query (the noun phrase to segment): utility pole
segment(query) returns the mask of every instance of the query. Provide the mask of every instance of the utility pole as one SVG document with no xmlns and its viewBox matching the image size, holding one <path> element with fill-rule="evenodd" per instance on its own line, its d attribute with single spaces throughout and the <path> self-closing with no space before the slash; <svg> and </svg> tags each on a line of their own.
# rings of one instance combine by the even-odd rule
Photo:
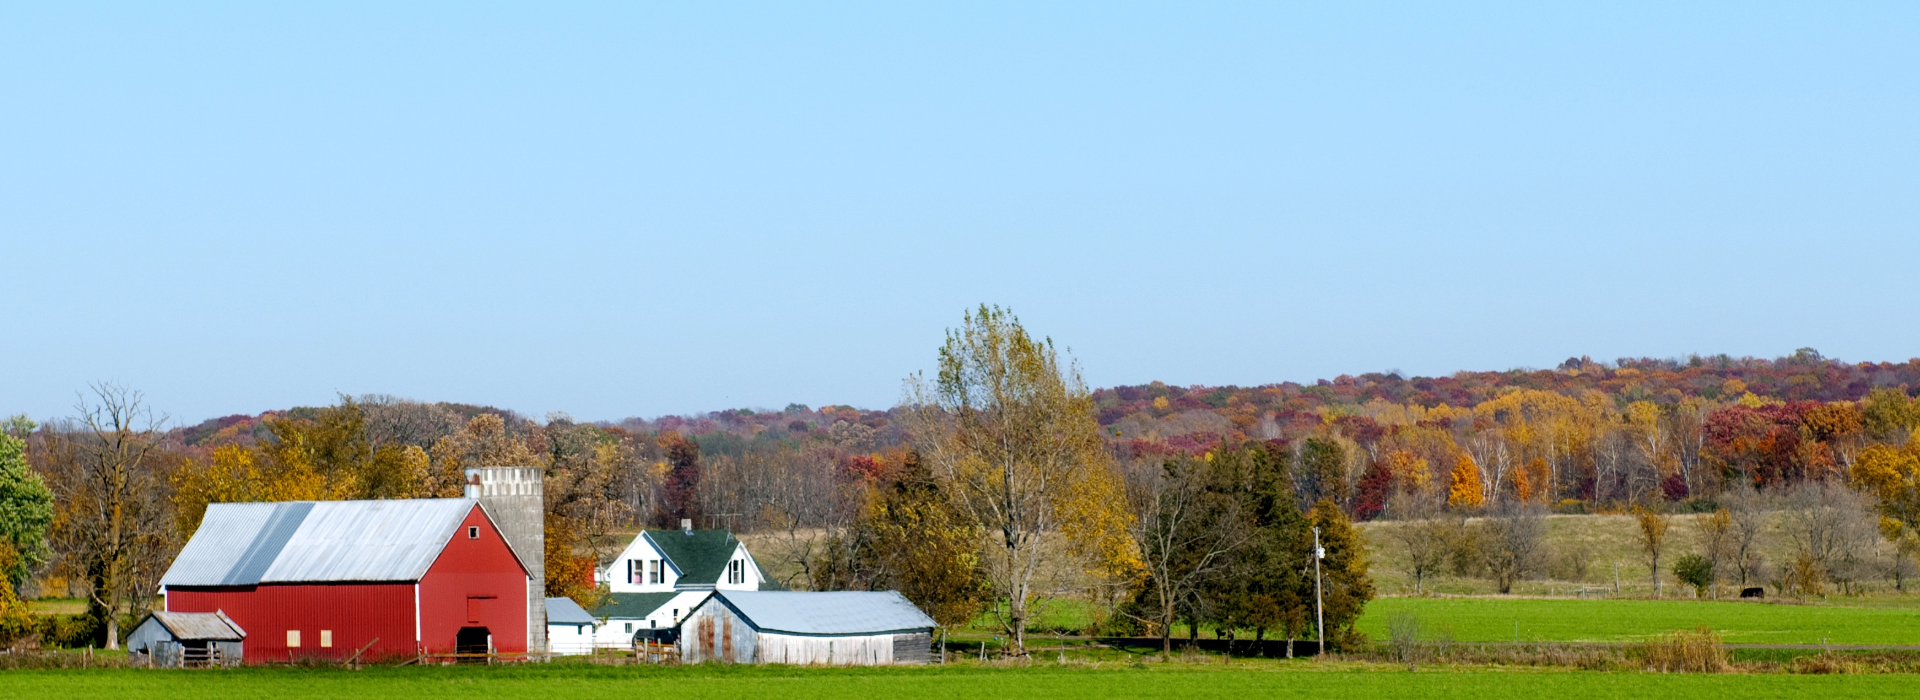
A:
<svg viewBox="0 0 1920 700">
<path fill-rule="evenodd" d="M 1319 649 L 1319 654 L 1324 655 L 1325 651 L 1324 623 L 1320 560 L 1324 558 L 1325 552 L 1319 541 L 1320 527 L 1312 528 L 1314 536 L 1314 561 L 1316 600 L 1316 626 Z"/>
</svg>

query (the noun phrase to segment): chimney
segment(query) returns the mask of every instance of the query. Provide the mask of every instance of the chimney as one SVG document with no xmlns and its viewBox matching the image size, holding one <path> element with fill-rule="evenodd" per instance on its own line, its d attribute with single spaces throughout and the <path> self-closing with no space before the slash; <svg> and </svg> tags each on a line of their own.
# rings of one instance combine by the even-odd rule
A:
<svg viewBox="0 0 1920 700">
<path fill-rule="evenodd" d="M 693 530 L 692 524 L 692 520 L 683 518 L 681 521 L 681 527 L 686 534 L 691 535 Z"/>
<path fill-rule="evenodd" d="M 465 498 L 477 500 L 501 530 L 511 548 L 528 570 L 531 578 L 528 589 L 528 651 L 545 651 L 547 646 L 544 586 L 544 529 L 543 470 L 535 467 L 484 467 L 466 469 Z"/>
</svg>

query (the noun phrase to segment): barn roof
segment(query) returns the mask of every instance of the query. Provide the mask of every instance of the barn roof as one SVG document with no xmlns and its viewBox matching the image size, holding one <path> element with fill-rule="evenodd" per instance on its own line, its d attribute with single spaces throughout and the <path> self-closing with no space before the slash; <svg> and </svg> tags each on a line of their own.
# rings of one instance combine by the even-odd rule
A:
<svg viewBox="0 0 1920 700">
<path fill-rule="evenodd" d="M 263 583 L 417 581 L 423 576 L 477 502 L 471 499 L 409 499 L 391 500 L 210 504 L 197 530 L 159 583 L 163 586 L 237 586 Z"/>
<path fill-rule="evenodd" d="M 564 597 L 551 597 L 546 599 L 547 624 L 568 625 L 597 624 L 598 620 L 572 599 Z"/>
<path fill-rule="evenodd" d="M 715 594 L 756 628 L 762 631 L 808 635 L 874 634 L 933 628 L 937 624 L 897 591 L 788 592 L 784 591 L 721 591 Z"/>
<path fill-rule="evenodd" d="M 207 613 L 191 613 L 157 611 L 150 613 L 151 620 L 159 624 L 176 640 L 242 641 L 246 633 L 221 612 Z"/>
</svg>

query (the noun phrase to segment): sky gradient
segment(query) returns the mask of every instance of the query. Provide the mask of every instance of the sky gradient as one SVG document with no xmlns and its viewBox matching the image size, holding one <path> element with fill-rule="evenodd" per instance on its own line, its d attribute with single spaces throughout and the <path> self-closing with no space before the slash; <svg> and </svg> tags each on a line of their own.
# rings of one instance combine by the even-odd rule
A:
<svg viewBox="0 0 1920 700">
<path fill-rule="evenodd" d="M 1554 365 L 1569 356 L 1783 355 L 1805 345 L 1847 360 L 1902 360 L 1920 354 L 1912 273 L 1920 243 L 1920 8 L 1908 3 L 1275 4 L 522 4 L 519 3 L 0 4 L 0 283 L 12 320 L 0 346 L 0 413 L 64 416 L 90 380 L 122 381 L 181 423 L 374 392 L 603 419 L 797 403 L 892 406 L 905 376 L 931 366 L 944 331 L 980 302 L 1010 306 L 1030 329 L 1070 348 L 1090 383 L 1259 384 L 1394 369 L 1413 374 Z"/>
</svg>

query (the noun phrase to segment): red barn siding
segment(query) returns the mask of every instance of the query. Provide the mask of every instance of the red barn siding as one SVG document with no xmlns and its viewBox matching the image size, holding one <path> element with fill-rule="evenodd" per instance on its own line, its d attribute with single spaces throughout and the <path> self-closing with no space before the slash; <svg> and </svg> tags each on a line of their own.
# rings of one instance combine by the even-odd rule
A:
<svg viewBox="0 0 1920 700">
<path fill-rule="evenodd" d="M 416 582 L 269 584 L 250 586 L 168 589 L 165 609 L 180 612 L 225 612 L 246 631 L 244 660 L 249 663 L 284 662 L 291 658 L 345 658 L 377 638 L 363 658 L 411 656 L 420 652 L 451 653 L 460 627 L 487 626 L 500 653 L 527 652 L 529 579 L 504 539 L 479 508 L 475 506 L 417 585 L 418 615 L 416 619 Z M 301 631 L 301 647 L 291 650 L 287 645 L 287 630 Z M 321 648 L 321 630 L 332 632 L 332 647 Z M 479 538 L 468 539 L 468 526 L 480 527 Z M 469 607 L 479 618 L 469 622 Z"/>
<path fill-rule="evenodd" d="M 342 659 L 378 638 L 363 659 L 415 655 L 414 623 L 414 586 L 410 583 L 379 584 L 266 584 L 258 586 L 168 590 L 166 609 L 179 612 L 224 612 L 247 633 L 244 645 L 244 662 L 287 662 L 290 657 Z M 301 631 L 301 646 L 293 650 L 286 645 L 288 629 Z M 321 630 L 332 632 L 332 647 L 321 648 Z"/>
<path fill-rule="evenodd" d="M 527 651 L 528 633 L 528 578 L 501 533 L 494 529 L 479 508 L 474 508 L 420 582 L 420 597 L 423 646 L 431 653 L 452 652 L 459 628 L 469 626 L 485 626 L 492 634 L 496 650 L 503 653 L 523 653 Z M 480 528 L 479 539 L 468 539 L 467 530 L 472 525 Z M 478 621 L 469 621 L 469 607 L 479 614 Z"/>
</svg>

